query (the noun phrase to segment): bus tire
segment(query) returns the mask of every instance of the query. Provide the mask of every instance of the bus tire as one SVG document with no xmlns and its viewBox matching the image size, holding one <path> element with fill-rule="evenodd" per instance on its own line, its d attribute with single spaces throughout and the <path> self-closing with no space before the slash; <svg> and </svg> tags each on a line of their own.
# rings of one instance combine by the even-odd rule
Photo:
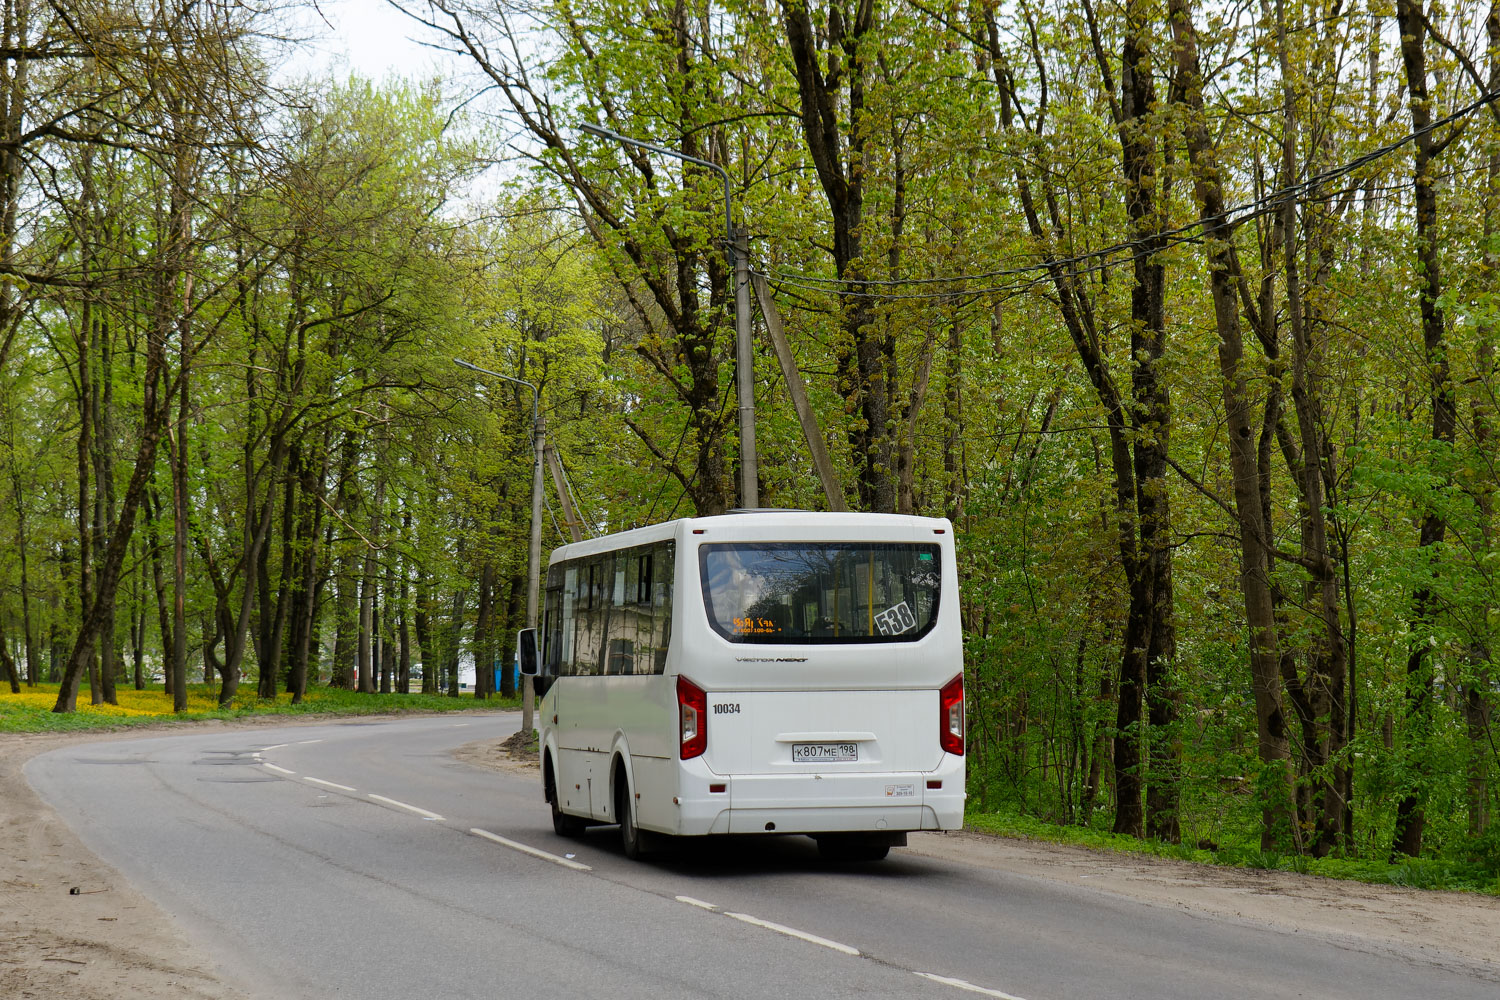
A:
<svg viewBox="0 0 1500 1000">
<path fill-rule="evenodd" d="M 550 756 L 547 760 L 545 776 L 545 787 L 546 797 L 549 803 L 554 831 L 559 836 L 573 838 L 581 836 L 586 828 L 585 820 L 562 812 L 559 803 L 559 797 Z"/>
<path fill-rule="evenodd" d="M 631 803 L 628 784 L 623 774 L 618 774 L 615 785 L 615 811 L 620 830 L 622 847 L 626 857 L 632 860 L 641 860 L 650 856 L 652 844 L 652 835 L 639 829 L 636 823 Z"/>
</svg>

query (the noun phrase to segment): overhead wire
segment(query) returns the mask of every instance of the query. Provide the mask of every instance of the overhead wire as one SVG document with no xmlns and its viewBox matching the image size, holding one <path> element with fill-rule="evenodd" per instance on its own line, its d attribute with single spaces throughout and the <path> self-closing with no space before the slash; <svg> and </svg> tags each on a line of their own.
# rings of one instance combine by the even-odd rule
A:
<svg viewBox="0 0 1500 1000">
<path fill-rule="evenodd" d="M 779 287 L 793 287 L 821 293 L 886 301 L 911 300 L 975 300 L 1001 293 L 1017 293 L 1046 280 L 1055 269 L 1064 268 L 1073 276 L 1096 272 L 1111 266 L 1111 259 L 1146 248 L 1158 253 L 1180 245 L 1200 242 L 1203 237 L 1194 234 L 1215 220 L 1201 217 L 1184 225 L 1070 256 L 1049 258 L 1035 263 L 972 273 L 922 278 L 888 279 L 861 279 L 831 278 L 771 268 L 757 273 Z M 1481 95 L 1477 100 L 1397 139 L 1343 163 L 1257 199 L 1224 210 L 1220 218 L 1233 227 L 1280 209 L 1283 205 L 1393 153 L 1418 138 L 1453 123 L 1500 99 L 1500 90 Z M 1030 276 L 1031 280 L 1022 285 L 1008 283 L 930 292 L 887 293 L 863 290 L 868 288 L 919 287 Z M 1096 262 L 1081 269 L 1076 265 Z"/>
</svg>

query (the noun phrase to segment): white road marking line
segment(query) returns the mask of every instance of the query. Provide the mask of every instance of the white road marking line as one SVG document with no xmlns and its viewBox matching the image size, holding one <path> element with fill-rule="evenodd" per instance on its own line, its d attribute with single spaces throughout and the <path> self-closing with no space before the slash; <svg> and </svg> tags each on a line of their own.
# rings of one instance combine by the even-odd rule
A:
<svg viewBox="0 0 1500 1000">
<path fill-rule="evenodd" d="M 322 738 L 317 739 L 313 739 L 309 740 L 299 741 L 297 745 L 306 745 L 318 743 L 323 742 Z"/>
<path fill-rule="evenodd" d="M 741 913 L 726 912 L 725 915 L 738 920 L 831 949 L 857 958 L 861 954 L 859 950 L 844 944 L 786 926 Z"/>
<path fill-rule="evenodd" d="M 369 798 L 395 807 L 401 808 L 435 821 L 444 821 L 444 817 L 428 810 L 402 802 L 372 793 L 367 793 Z"/>
<path fill-rule="evenodd" d="M 349 786 L 344 785 L 309 776 L 305 776 L 304 780 L 313 783 L 323 786 L 352 793 L 356 792 L 356 789 Z"/>
<path fill-rule="evenodd" d="M 452 727 L 455 728 L 461 728 L 466 727 L 470 724 L 464 723 L 459 724 L 453 724 Z"/>
<path fill-rule="evenodd" d="M 297 773 L 267 762 L 262 761 L 261 766 L 282 774 L 292 776 Z M 312 781 L 317 779 L 308 779 Z"/>
<path fill-rule="evenodd" d="M 688 896 L 679 895 L 674 898 L 680 902 L 703 909 L 713 911 L 718 911 L 717 905 L 710 903 Z"/>
<path fill-rule="evenodd" d="M 963 990 L 1002 1000 L 1022 1000 L 1022 999 L 1006 992 L 985 988 L 960 979 L 930 973 L 918 972 L 914 974 L 926 979 Z"/>
<path fill-rule="evenodd" d="M 592 871 L 591 866 L 562 857 L 509 839 L 479 828 L 471 828 L 469 832 L 474 835 L 481 837 L 526 854 L 578 871 Z"/>
<path fill-rule="evenodd" d="M 286 747 L 289 744 L 284 743 L 259 748 L 261 749 L 256 753 L 261 753 L 272 750 Z"/>
</svg>

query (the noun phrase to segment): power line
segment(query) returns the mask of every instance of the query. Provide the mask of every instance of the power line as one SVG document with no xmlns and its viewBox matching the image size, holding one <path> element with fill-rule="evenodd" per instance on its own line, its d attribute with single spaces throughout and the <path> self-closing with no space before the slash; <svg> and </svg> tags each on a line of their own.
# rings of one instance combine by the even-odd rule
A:
<svg viewBox="0 0 1500 1000">
<path fill-rule="evenodd" d="M 1018 291 L 1044 280 L 1054 268 L 1068 268 L 1091 261 L 1102 261 L 1089 267 L 1069 271 L 1074 275 L 1091 273 L 1109 266 L 1108 259 L 1155 245 L 1153 252 L 1160 252 L 1175 246 L 1200 241 L 1193 234 L 1209 222 L 1201 217 L 1185 225 L 1072 256 L 994 270 L 940 277 L 899 279 L 860 279 L 828 278 L 775 269 L 769 273 L 757 272 L 779 287 L 795 287 L 818 292 L 834 292 L 843 296 L 887 301 L 904 300 L 976 299 L 999 293 Z M 1234 228 L 1252 219 L 1266 215 L 1324 185 L 1394 153 L 1417 138 L 1459 120 L 1500 99 L 1500 91 L 1486 93 L 1472 103 L 1394 141 L 1254 201 L 1226 209 L 1222 215 Z M 932 292 L 892 293 L 864 291 L 868 287 L 917 287 L 1032 276 L 1024 285 L 1004 284 Z"/>
</svg>

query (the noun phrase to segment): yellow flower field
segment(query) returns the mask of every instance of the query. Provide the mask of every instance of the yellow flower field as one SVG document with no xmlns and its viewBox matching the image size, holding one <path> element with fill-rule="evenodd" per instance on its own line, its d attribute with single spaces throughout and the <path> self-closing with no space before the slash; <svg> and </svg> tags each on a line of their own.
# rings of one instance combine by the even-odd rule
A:
<svg viewBox="0 0 1500 1000">
<path fill-rule="evenodd" d="M 159 689 L 139 691 L 124 687 L 117 688 L 118 705 L 103 704 L 93 705 L 89 703 L 89 693 L 86 687 L 80 691 L 76 707 L 80 714 L 126 718 L 149 716 L 173 716 L 172 697 Z M 23 687 L 21 694 L 12 694 L 0 688 L 0 706 L 14 706 L 50 712 L 56 702 L 59 686 L 55 684 L 40 684 L 33 688 Z M 217 701 L 203 688 L 190 686 L 187 709 L 191 714 L 218 711 Z"/>
<path fill-rule="evenodd" d="M 259 699 L 253 682 L 241 686 L 231 709 L 220 708 L 217 701 L 218 685 L 189 684 L 186 710 L 174 714 L 171 696 L 157 687 L 140 692 L 124 684 L 117 688 L 118 705 L 92 705 L 86 684 L 80 691 L 75 713 L 59 715 L 52 712 L 60 685 L 47 683 L 24 688 L 17 695 L 0 686 L 0 732 L 25 732 L 109 728 L 161 721 L 178 721 L 207 718 L 236 718 L 252 715 L 354 715 L 415 711 L 428 712 L 519 707 L 519 700 L 493 698 L 483 702 L 470 697 L 455 698 L 420 694 L 366 694 L 324 687 L 309 689 L 300 705 L 292 705 L 290 694 L 282 692 L 274 699 Z"/>
</svg>

